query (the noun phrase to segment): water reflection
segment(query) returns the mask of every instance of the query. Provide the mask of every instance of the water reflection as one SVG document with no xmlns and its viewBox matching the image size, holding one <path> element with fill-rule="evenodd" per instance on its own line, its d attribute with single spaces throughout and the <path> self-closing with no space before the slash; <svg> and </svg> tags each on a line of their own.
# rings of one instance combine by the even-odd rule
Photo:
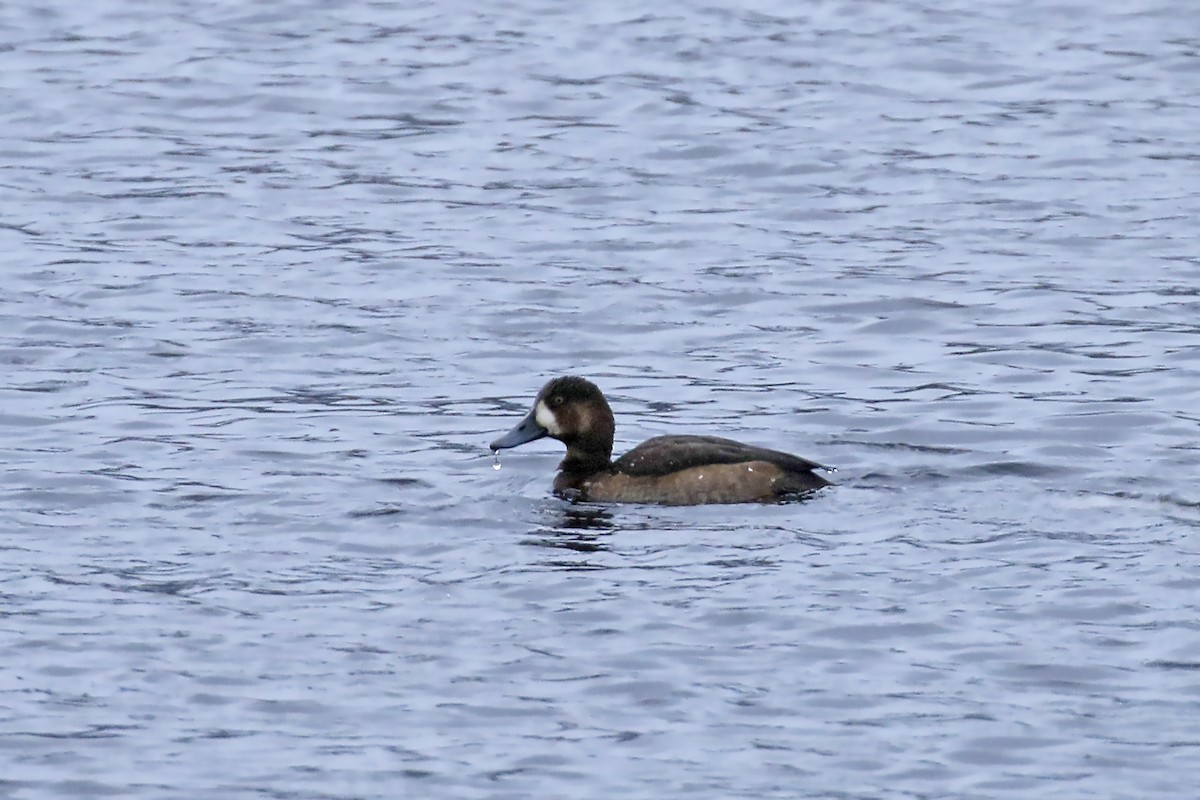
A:
<svg viewBox="0 0 1200 800">
<path fill-rule="evenodd" d="M 561 529 L 572 530 L 610 530 L 614 527 L 612 511 L 606 507 L 589 504 L 572 504 L 563 508 L 560 523 L 557 527 Z"/>
<path fill-rule="evenodd" d="M 531 532 L 530 536 L 522 541 L 523 545 L 584 553 L 611 552 L 611 548 L 605 540 L 611 535 L 614 528 L 613 515 L 609 509 L 599 506 L 587 504 L 567 504 L 556 510 L 552 524 L 541 526 Z M 546 561 L 542 565 L 570 569 L 601 569 L 603 565 L 580 561 Z"/>
</svg>

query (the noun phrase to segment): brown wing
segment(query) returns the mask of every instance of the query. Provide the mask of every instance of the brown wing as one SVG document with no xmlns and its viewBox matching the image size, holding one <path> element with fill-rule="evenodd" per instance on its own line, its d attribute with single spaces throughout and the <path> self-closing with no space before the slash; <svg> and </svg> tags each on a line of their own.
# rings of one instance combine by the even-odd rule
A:
<svg viewBox="0 0 1200 800">
<path fill-rule="evenodd" d="M 787 453 L 749 445 L 719 437 L 688 435 L 672 435 L 651 438 L 620 457 L 614 464 L 617 470 L 631 476 L 662 475 L 694 467 L 718 464 L 734 464 L 752 461 L 765 461 L 791 472 L 809 472 L 814 469 L 828 469 L 819 463 Z"/>
</svg>

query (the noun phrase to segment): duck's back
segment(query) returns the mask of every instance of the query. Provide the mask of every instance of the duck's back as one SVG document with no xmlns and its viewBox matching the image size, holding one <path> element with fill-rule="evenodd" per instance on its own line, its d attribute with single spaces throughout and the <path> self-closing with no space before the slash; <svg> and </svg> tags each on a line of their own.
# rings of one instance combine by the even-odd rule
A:
<svg viewBox="0 0 1200 800">
<path fill-rule="evenodd" d="M 830 483 L 812 471 L 823 465 L 794 455 L 718 437 L 686 435 L 656 437 L 646 441 L 615 461 L 610 469 L 579 482 L 568 479 L 555 488 L 577 488 L 584 498 L 601 501 L 660 503 L 678 505 L 709 503 L 733 503 L 759 501 L 818 489 Z"/>
<path fill-rule="evenodd" d="M 613 463 L 620 472 L 633 476 L 664 475 L 700 466 L 754 462 L 771 463 L 786 472 L 810 473 L 815 469 L 825 469 L 821 464 L 789 453 L 758 447 L 719 437 L 692 435 L 669 435 L 651 438 L 629 451 Z"/>
</svg>

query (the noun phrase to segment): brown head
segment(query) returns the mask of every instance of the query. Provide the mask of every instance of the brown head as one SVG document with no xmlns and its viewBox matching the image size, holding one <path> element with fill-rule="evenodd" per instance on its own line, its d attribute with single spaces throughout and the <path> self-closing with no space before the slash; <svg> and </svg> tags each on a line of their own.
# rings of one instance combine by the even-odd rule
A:
<svg viewBox="0 0 1200 800">
<path fill-rule="evenodd" d="M 567 447 L 567 455 L 558 468 L 570 472 L 595 472 L 610 465 L 615 425 L 611 409 L 598 387 L 586 379 L 575 377 L 560 377 L 550 381 L 540 391 L 529 414 L 508 433 L 491 443 L 490 448 L 496 450 L 514 447 L 547 436 L 563 442 Z"/>
</svg>

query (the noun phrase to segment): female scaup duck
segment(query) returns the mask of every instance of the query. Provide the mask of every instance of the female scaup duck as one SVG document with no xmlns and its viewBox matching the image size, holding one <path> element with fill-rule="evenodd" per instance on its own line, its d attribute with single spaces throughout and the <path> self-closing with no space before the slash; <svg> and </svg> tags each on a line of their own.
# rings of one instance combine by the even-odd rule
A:
<svg viewBox="0 0 1200 800">
<path fill-rule="evenodd" d="M 653 503 L 675 505 L 766 501 L 822 488 L 830 483 L 813 470 L 829 468 L 798 456 L 711 436 L 676 435 L 653 437 L 616 460 L 611 461 L 615 424 L 612 412 L 598 386 L 580 377 L 559 377 L 548 382 L 539 393 L 529 414 L 507 434 L 491 443 L 492 451 L 513 447 L 548 436 L 564 443 L 568 450 L 554 482 L 555 493 L 577 499 L 601 502 Z"/>
</svg>

